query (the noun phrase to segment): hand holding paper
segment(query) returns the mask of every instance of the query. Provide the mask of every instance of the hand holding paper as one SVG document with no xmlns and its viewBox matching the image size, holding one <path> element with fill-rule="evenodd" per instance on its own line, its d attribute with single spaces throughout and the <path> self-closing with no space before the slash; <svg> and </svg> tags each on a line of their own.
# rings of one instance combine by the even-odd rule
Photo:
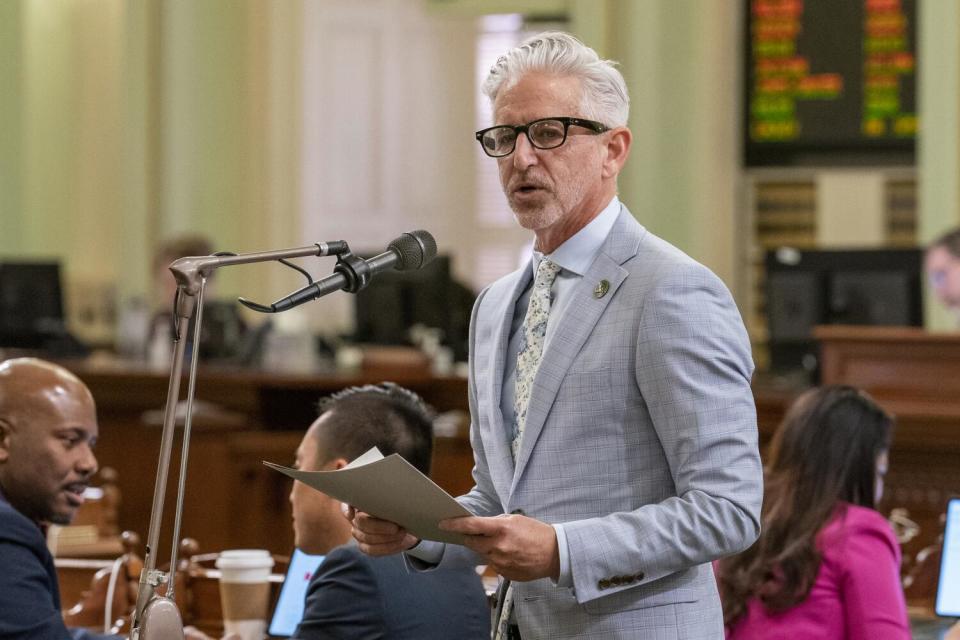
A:
<svg viewBox="0 0 960 640">
<path fill-rule="evenodd" d="M 555 581 L 559 578 L 560 566 L 558 543 L 555 530 L 551 525 L 523 515 L 501 515 L 493 517 L 472 517 L 451 519 L 441 523 L 442 530 L 464 534 L 464 545 L 481 555 L 498 574 L 516 581 L 527 581 L 547 577 Z"/>
<path fill-rule="evenodd" d="M 383 556 L 396 554 L 410 549 L 420 542 L 418 538 L 396 523 L 377 518 L 363 511 L 358 511 L 351 506 L 343 504 L 344 514 L 352 525 L 352 535 L 357 542 L 361 551 L 372 556 Z"/>
<path fill-rule="evenodd" d="M 264 464 L 311 487 L 377 518 L 397 524 L 419 538 L 459 544 L 464 542 L 462 534 L 440 530 L 438 526 L 439 520 L 473 515 L 446 492 L 397 454 L 385 457 L 374 447 L 342 469 L 330 471 L 301 471 L 268 462 Z"/>
</svg>

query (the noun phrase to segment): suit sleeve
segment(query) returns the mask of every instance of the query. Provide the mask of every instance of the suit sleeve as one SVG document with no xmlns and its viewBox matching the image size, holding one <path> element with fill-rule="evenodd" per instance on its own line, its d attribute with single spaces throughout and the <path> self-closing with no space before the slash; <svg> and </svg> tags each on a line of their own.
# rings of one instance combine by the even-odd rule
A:
<svg viewBox="0 0 960 640">
<path fill-rule="evenodd" d="M 743 550 L 754 542 L 759 533 L 762 478 L 757 439 L 756 412 L 750 383 L 753 367 L 749 342 L 739 313 L 728 291 L 714 274 L 697 263 L 672 264 L 643 303 L 636 344 L 635 367 L 636 382 L 663 451 L 674 486 L 673 495 L 657 503 L 603 517 L 565 523 L 577 598 L 581 603 L 656 580 L 667 575 Z M 601 580 L 629 572 L 637 579 L 601 590 Z"/>
<path fill-rule="evenodd" d="M 20 517 L 4 517 L 0 523 L 0 609 L 0 638 L 30 638 L 34 640 L 67 640 L 75 637 L 94 639 L 111 638 L 116 636 L 101 636 L 77 629 L 69 631 L 63 622 L 56 578 L 47 564 L 50 560 L 39 533 L 33 524 Z"/>
<path fill-rule="evenodd" d="M 0 637 L 27 637 L 39 640 L 63 640 L 69 637 L 59 610 L 55 605 L 50 589 L 48 576 L 39 560 L 27 547 L 9 540 L 0 540 L 0 560 L 4 570 L 0 572 L 0 592 L 3 596 L 0 600 Z"/>
<path fill-rule="evenodd" d="M 880 515 L 876 513 L 876 517 L 858 524 L 850 532 L 845 544 L 843 556 L 845 561 L 842 577 L 843 601 L 847 626 L 846 637 L 852 640 L 906 640 L 911 637 L 904 596 L 899 576 L 900 558 L 899 546 L 888 524 Z"/>
<path fill-rule="evenodd" d="M 366 559 L 356 549 L 338 548 L 329 554 L 318 569 L 308 588 L 303 619 L 293 635 L 294 640 L 332 640 L 350 638 L 362 638 L 372 640 L 387 639 L 383 604 L 376 577 Z"/>
<path fill-rule="evenodd" d="M 119 636 L 98 634 L 82 629 L 68 629 L 63 622 L 59 599 L 59 587 L 51 573 L 53 569 L 47 566 L 50 561 L 42 537 L 34 525 L 22 517 L 4 517 L 0 521 L 0 638 L 29 638 L 33 640 L 120 640 Z"/>
</svg>

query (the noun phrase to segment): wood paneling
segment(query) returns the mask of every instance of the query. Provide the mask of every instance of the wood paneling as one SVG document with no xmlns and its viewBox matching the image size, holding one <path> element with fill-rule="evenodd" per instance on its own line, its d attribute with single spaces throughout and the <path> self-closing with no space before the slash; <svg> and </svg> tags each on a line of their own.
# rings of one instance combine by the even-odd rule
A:
<svg viewBox="0 0 960 640">
<path fill-rule="evenodd" d="M 202 403 L 195 415 L 181 537 L 197 538 L 202 552 L 241 547 L 263 547 L 277 554 L 288 554 L 293 544 L 288 496 L 289 480 L 261 465 L 266 460 L 288 465 L 305 429 L 314 420 L 316 400 L 344 387 L 390 379 L 417 392 L 440 411 L 467 410 L 467 380 L 457 377 L 435 377 L 422 370 L 379 371 L 369 374 L 298 376 L 205 368 L 199 373 L 197 399 L 218 405 L 216 412 Z M 922 548 L 934 543 L 940 531 L 939 518 L 949 495 L 960 495 L 960 358 L 960 336 L 935 336 L 918 330 L 853 327 L 823 327 L 816 334 L 823 343 L 823 382 L 852 384 L 863 388 L 898 417 L 882 513 L 904 506 L 921 527 L 920 535 L 903 548 L 908 561 Z M 118 525 L 146 536 L 155 479 L 160 434 L 159 411 L 165 400 L 167 379 L 164 373 L 125 368 L 76 365 L 71 367 L 87 382 L 97 399 L 101 430 L 98 454 L 101 464 L 116 467 L 123 496 Z M 472 456 L 465 417 L 453 435 L 436 438 L 432 477 L 452 495 L 460 495 L 472 487 Z M 754 384 L 762 454 L 789 405 L 803 389 L 770 386 L 761 380 Z M 175 496 L 174 472 L 179 462 L 175 454 L 168 488 L 160 561 L 168 558 Z"/>
<path fill-rule="evenodd" d="M 455 377 L 435 377 L 422 370 L 306 376 L 201 368 L 198 377 L 181 535 L 197 539 L 201 552 L 243 547 L 266 548 L 277 554 L 288 554 L 293 546 L 289 498 L 290 480 L 262 465 L 263 460 L 289 465 L 305 431 L 315 418 L 319 398 L 349 386 L 374 383 L 388 378 L 416 392 L 439 411 L 467 410 L 466 379 Z M 100 432 L 97 454 L 100 465 L 117 469 L 122 496 L 118 527 L 147 536 L 158 461 L 163 407 L 166 397 L 167 373 L 115 365 L 101 366 L 76 363 L 66 363 L 90 388 L 97 402 Z M 433 465 L 435 481 L 456 496 L 471 487 L 472 454 L 463 429 L 456 437 L 437 437 Z M 169 558 L 182 429 L 178 429 L 166 492 L 164 522 L 158 559 L 162 562 Z"/>
</svg>

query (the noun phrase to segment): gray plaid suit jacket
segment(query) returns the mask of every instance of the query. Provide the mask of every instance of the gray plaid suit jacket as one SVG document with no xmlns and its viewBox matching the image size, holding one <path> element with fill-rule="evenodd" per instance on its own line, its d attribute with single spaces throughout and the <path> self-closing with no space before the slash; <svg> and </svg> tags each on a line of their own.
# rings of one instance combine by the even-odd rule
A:
<svg viewBox="0 0 960 640">
<path fill-rule="evenodd" d="M 489 516 L 517 511 L 549 523 L 565 523 L 574 589 L 556 587 L 547 579 L 515 584 L 515 613 L 524 639 L 551 638 L 723 638 L 722 616 L 710 561 L 746 549 L 758 537 L 762 487 L 754 403 L 750 386 L 753 364 L 743 321 L 727 289 L 711 271 L 644 229 L 624 207 L 595 261 L 575 289 L 567 312 L 558 321 L 534 381 L 522 446 L 514 466 L 500 402 L 509 333 L 516 300 L 530 283 L 528 266 L 491 284 L 478 298 L 471 323 L 470 394 L 475 488 L 458 499 L 473 513 Z M 463 547 L 447 544 L 440 566 L 482 561 Z M 601 280 L 609 281 L 609 292 L 598 299 L 592 291 Z"/>
</svg>

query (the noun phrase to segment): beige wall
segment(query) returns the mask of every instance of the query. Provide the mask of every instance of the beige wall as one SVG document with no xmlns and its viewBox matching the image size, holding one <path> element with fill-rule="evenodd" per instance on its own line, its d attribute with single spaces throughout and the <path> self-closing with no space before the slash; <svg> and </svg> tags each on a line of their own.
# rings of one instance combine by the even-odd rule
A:
<svg viewBox="0 0 960 640">
<path fill-rule="evenodd" d="M 301 44 L 300 29 L 301 2 L 210 0 L 202 2 L 180 0 L 163 2 L 159 19 L 160 59 L 153 73 L 160 72 L 158 134 L 154 151 L 158 156 L 156 232 L 161 238 L 185 231 L 199 231 L 213 239 L 215 249 L 245 252 L 296 245 L 298 240 L 299 189 L 300 75 Z M 239 293 L 255 299 L 269 298 L 272 269 L 240 267 L 219 272 L 217 286 L 222 293 Z"/>
<path fill-rule="evenodd" d="M 313 81 L 304 77 L 306 47 L 323 34 L 303 33 L 306 13 L 340 5 L 309 0 L 141 0 L 10 0 L 0 3 L 0 87 L 0 135 L 0 250 L 4 255 L 63 256 L 74 291 L 125 296 L 150 292 L 149 254 L 163 236 L 188 229 L 210 234 L 218 248 L 247 251 L 301 244 L 305 217 L 318 214 L 305 209 L 304 159 L 315 150 L 304 148 L 304 91 Z M 421 23 L 458 24 L 492 8 L 529 8 L 541 13 L 568 12 L 572 29 L 603 54 L 620 60 L 633 96 L 631 123 L 636 137 L 632 157 L 620 181 L 622 197 L 644 224 L 716 270 L 734 288 L 745 247 L 739 190 L 739 39 L 741 3 L 737 0 L 542 0 L 493 4 L 473 1 L 367 0 L 396 12 L 422 12 Z M 935 75 L 940 81 L 923 83 L 922 105 L 925 131 L 921 152 L 921 230 L 925 238 L 960 220 L 958 197 L 958 9 L 954 3 L 922 2 L 921 77 Z M 435 184 L 441 194 L 423 201 L 422 189 L 401 189 L 424 202 L 427 211 L 445 211 L 451 202 L 463 202 L 458 215 L 470 216 L 473 198 L 464 196 L 473 169 L 454 152 L 441 163 L 424 163 L 424 171 L 456 170 L 455 176 Z M 273 300 L 293 283 L 282 269 L 250 268 L 220 275 L 220 292 Z M 473 109 L 472 70 L 464 69 L 461 82 L 420 92 L 445 91 L 447 104 Z M 470 232 L 458 233 L 454 216 L 441 224 L 451 250 L 469 253 Z M 451 60 L 470 60 L 470 39 L 459 35 L 441 42 Z M 463 118 L 443 117 L 438 125 L 443 145 L 457 144 Z M 404 23 L 381 35 L 402 49 Z M 418 175 L 407 166 L 397 172 L 407 184 Z M 323 89 L 350 92 L 349 86 Z"/>
<path fill-rule="evenodd" d="M 23 171 L 21 160 L 22 148 L 23 106 L 22 102 L 23 88 L 22 4 L 14 2 L 0 2 L 0 86 L 7 88 L 0 92 L 0 253 L 7 255 L 24 250 L 21 244 Z"/>
<path fill-rule="evenodd" d="M 611 56 L 620 60 L 631 91 L 631 125 L 636 137 L 631 159 L 622 176 L 622 195 L 640 221 L 655 233 L 662 236 L 713 269 L 732 287 L 734 280 L 736 245 L 736 190 L 739 173 L 738 56 L 739 1 L 721 0 L 706 3 L 693 0 L 643 2 L 612 0 L 608 10 Z"/>
<path fill-rule="evenodd" d="M 184 230 L 207 233 L 218 248 L 244 251 L 289 245 L 298 238 L 299 90 L 301 2 L 156 0 L 131 1 L 19 0 L 0 3 L 0 84 L 13 90 L 0 93 L 0 250 L 4 255 L 61 257 L 68 280 L 67 297 L 72 313 L 94 319 L 78 329 L 90 339 L 108 338 L 109 304 L 132 295 L 152 297 L 151 255 L 161 239 Z M 261 297 L 269 287 L 271 270 L 219 275 L 221 290 Z"/>
</svg>

